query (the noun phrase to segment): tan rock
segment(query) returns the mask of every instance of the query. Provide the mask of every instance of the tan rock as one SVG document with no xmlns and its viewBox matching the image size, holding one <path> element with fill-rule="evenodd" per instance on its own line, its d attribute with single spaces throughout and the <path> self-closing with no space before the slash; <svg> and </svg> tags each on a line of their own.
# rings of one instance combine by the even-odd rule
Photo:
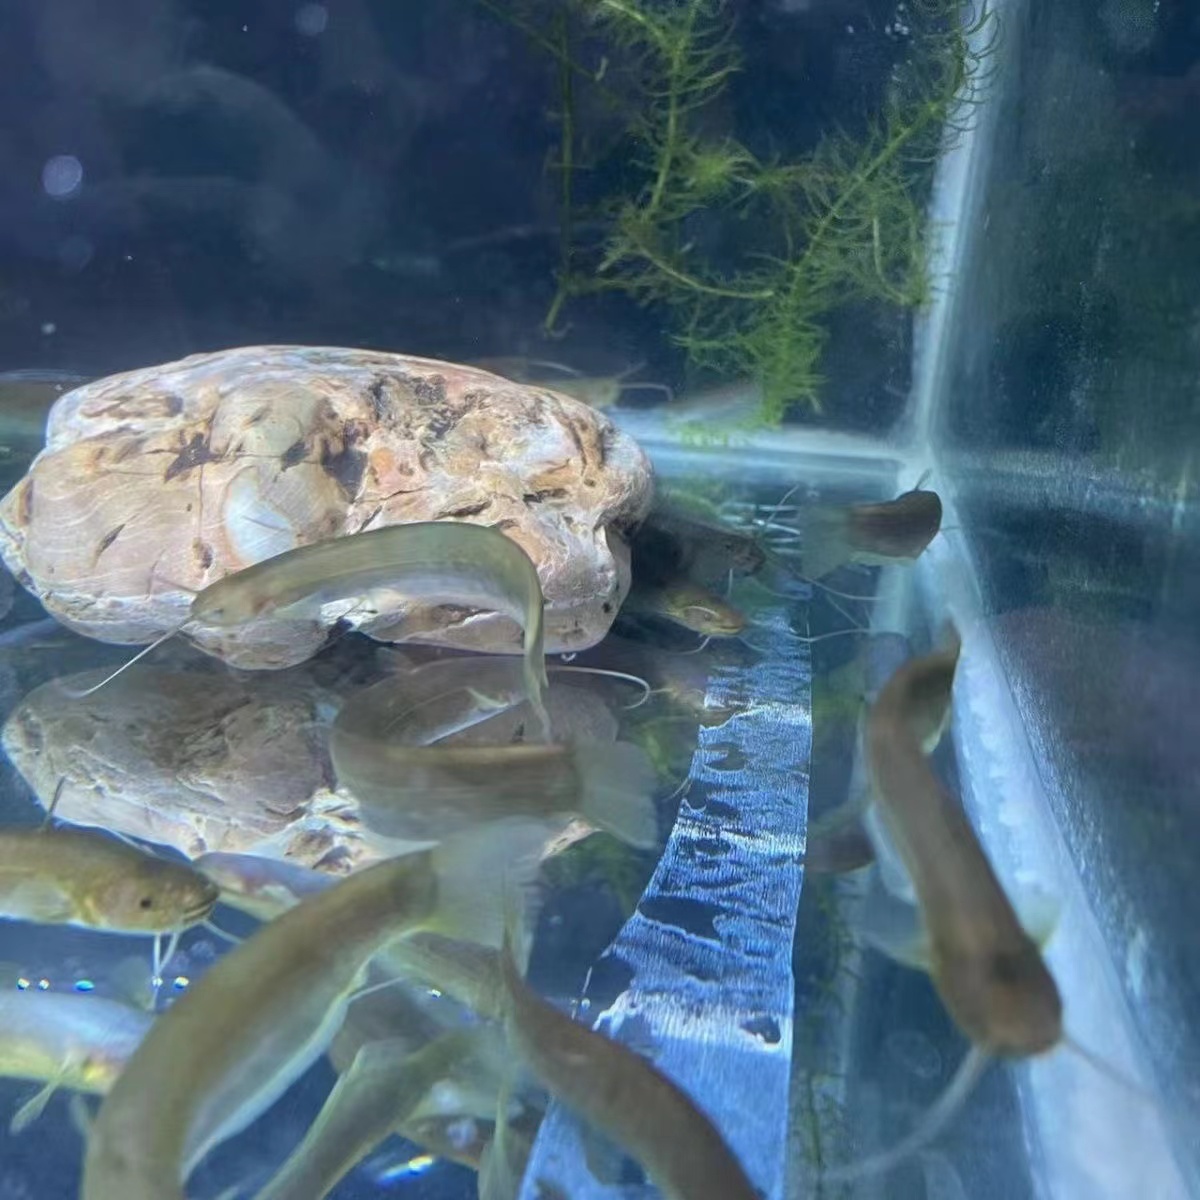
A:
<svg viewBox="0 0 1200 1200">
<path fill-rule="evenodd" d="M 85 671 L 38 686 L 15 707 L 3 728 L 2 748 L 45 808 L 58 792 L 56 819 L 100 827 L 171 847 L 192 858 L 214 851 L 263 855 L 338 875 L 423 843 L 376 839 L 361 826 L 355 797 L 337 784 L 328 748 L 329 725 L 342 702 L 371 680 L 378 682 L 378 669 L 343 645 L 302 666 L 268 675 L 231 672 L 189 650 L 193 664 L 168 668 L 139 664 L 91 696 L 71 696 L 104 678 L 107 669 Z M 605 700 L 582 683 L 553 683 L 547 693 L 556 736 L 615 741 L 619 727 Z M 507 745 L 532 718 L 525 704 L 443 741 L 441 745 Z M 563 822 L 557 830 L 547 823 L 556 850 L 592 831 L 583 821 Z M 402 687 L 404 674 L 387 671 Z"/>
<path fill-rule="evenodd" d="M 380 352 L 306 347 L 250 347 L 210 354 L 95 381 L 63 396 L 49 414 L 46 447 L 0 505 L 0 557 L 52 614 L 77 631 L 108 642 L 144 643 L 184 622 L 192 592 L 257 561 L 321 538 L 408 521 L 454 518 L 498 527 L 532 555 L 546 596 L 546 650 L 576 652 L 602 639 L 629 588 L 629 564 L 623 533 L 645 515 L 652 497 L 652 471 L 640 448 L 601 414 L 567 397 L 458 365 Z M 187 631 L 201 648 L 240 667 L 280 667 L 304 661 L 319 648 L 338 619 L 375 637 L 498 652 L 518 651 L 521 633 L 508 617 L 436 606 L 389 594 L 381 611 L 327 604 L 319 620 L 271 620 L 228 631 Z"/>
<path fill-rule="evenodd" d="M 138 666 L 90 697 L 72 698 L 63 689 L 79 690 L 105 677 L 105 670 L 89 671 L 39 686 L 14 709 L 3 730 L 3 748 L 44 806 L 62 785 L 55 816 L 74 823 L 99 826 L 176 848 L 192 858 L 207 851 L 247 852 L 271 855 L 326 870 L 345 871 L 378 856 L 359 839 L 355 806 L 335 790 L 325 744 L 324 719 L 336 706 L 338 698 L 307 676 L 308 667 L 269 677 L 220 671 L 193 671 Z"/>
</svg>

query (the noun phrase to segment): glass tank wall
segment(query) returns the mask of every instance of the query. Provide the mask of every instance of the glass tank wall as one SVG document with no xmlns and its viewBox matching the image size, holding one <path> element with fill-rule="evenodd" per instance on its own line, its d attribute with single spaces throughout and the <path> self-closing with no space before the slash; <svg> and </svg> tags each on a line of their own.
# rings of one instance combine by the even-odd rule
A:
<svg viewBox="0 0 1200 1200">
<path fill-rule="evenodd" d="M 571 436 L 594 421 L 604 470 L 622 431 L 653 461 L 656 505 L 647 520 L 632 483 L 606 538 L 633 578 L 581 651 L 547 655 L 553 744 L 604 746 L 600 761 L 658 836 L 561 824 L 539 870 L 527 980 L 538 995 L 652 1065 L 685 1093 L 680 1124 L 595 1043 L 558 1085 L 544 1077 L 495 991 L 473 989 L 479 962 L 438 945 L 375 963 L 333 1044 L 196 1165 L 186 1195 L 322 1195 L 311 1162 L 290 1191 L 263 1191 L 333 1098 L 375 1077 L 378 1095 L 341 1115 L 347 1162 L 332 1197 L 532 1197 L 733 1196 L 716 1178 L 678 1182 L 722 1138 L 761 1197 L 1098 1198 L 1199 1196 L 1200 928 L 1193 916 L 1200 773 L 1200 532 L 1193 464 L 1200 438 L 1200 17 L 1186 0 L 996 0 L 985 10 L 946 0 L 335 0 L 12 0 L 0 9 L 0 505 L 0 696 L 5 727 L 0 845 L 0 1108 L 0 1197 L 102 1196 L 80 1191 L 85 1148 L 118 1076 L 165 1011 L 202 1000 L 207 972 L 249 949 L 285 906 L 386 854 L 338 765 L 331 731 L 370 685 L 416 687 L 460 660 L 407 625 L 398 644 L 354 634 L 358 604 L 337 611 L 321 653 L 275 670 L 237 670 L 179 636 L 90 696 L 79 696 L 154 635 L 93 638 L 30 533 L 28 509 L 58 489 L 102 498 L 133 487 L 137 514 L 169 509 L 192 476 L 202 515 L 223 455 L 183 439 L 153 488 L 135 456 L 71 458 L 58 476 L 26 476 L 39 451 L 122 423 L 58 398 L 101 377 L 245 345 L 340 347 L 460 363 L 588 407 Z M 945 645 L 952 627 L 961 637 L 949 727 L 928 761 L 980 844 L 1061 996 L 1063 1037 L 1046 1053 L 990 1060 L 969 1089 L 960 1086 L 973 1045 L 943 1000 L 954 966 L 931 967 L 902 840 L 874 801 L 888 786 L 863 746 L 864 715 L 902 664 Z M 221 849 L 296 871 L 162 946 L 66 917 L 19 873 L 51 803 L 58 824 L 103 827 L 176 863 Z M 524 693 L 496 701 L 487 657 L 474 657 L 472 725 L 386 733 L 403 742 L 498 754 L 488 803 L 550 792 L 550 777 L 513 775 L 512 745 L 539 739 Z M 816 560 L 852 508 L 934 491 L 940 515 L 916 549 Z M 312 394 L 340 369 L 312 357 L 277 366 L 269 419 L 296 424 L 276 465 L 288 504 L 307 504 Z M 250 387 L 238 367 L 144 381 L 166 414 Z M 481 437 L 480 467 L 453 478 L 442 513 L 481 522 L 502 427 Z M 340 416 L 342 440 L 316 457 L 351 500 L 373 481 Z M 991 936 L 974 875 L 938 910 L 974 944 Z M 498 850 L 472 881 L 494 917 L 517 906 Z M 572 514 L 576 493 L 539 482 L 520 499 Z M 104 559 L 125 526 L 104 537 L 85 573 L 104 604 Z M 98 1001 L 116 1006 L 122 1032 L 97 1033 Z M 274 516 L 247 502 L 248 518 L 272 546 Z M 419 799 L 433 825 L 462 798 Z M 160 562 L 173 548 L 147 535 L 138 562 Z M 289 1012 L 286 980 L 259 1008 Z M 391 421 L 379 384 L 367 424 Z"/>
</svg>

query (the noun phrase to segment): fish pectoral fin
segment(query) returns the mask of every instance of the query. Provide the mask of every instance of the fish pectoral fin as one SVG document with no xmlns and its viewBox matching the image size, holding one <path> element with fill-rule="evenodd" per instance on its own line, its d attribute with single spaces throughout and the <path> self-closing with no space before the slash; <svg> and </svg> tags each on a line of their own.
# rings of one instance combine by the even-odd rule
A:
<svg viewBox="0 0 1200 1200">
<path fill-rule="evenodd" d="M 858 939 L 901 965 L 925 972 L 930 971 L 932 958 L 930 943 L 917 906 L 895 896 L 881 887 L 877 887 L 868 899 L 855 928 Z"/>
<path fill-rule="evenodd" d="M 144 1011 L 154 1011 L 156 1000 L 154 984 L 154 971 L 151 963 L 143 955 L 124 958 L 111 972 L 110 981 L 120 1000 L 134 1008 Z"/>
<path fill-rule="evenodd" d="M 1014 897 L 1014 907 L 1021 925 L 1025 931 L 1041 950 L 1044 950 L 1056 931 L 1061 914 L 1061 903 L 1047 892 L 1039 889 L 1017 893 Z"/>
<path fill-rule="evenodd" d="M 474 688 L 468 687 L 467 692 L 473 701 L 483 710 L 502 711 L 514 706 L 505 696 L 492 697 Z"/>
<path fill-rule="evenodd" d="M 86 1144 L 90 1138 L 95 1117 L 87 1098 L 81 1093 L 73 1093 L 68 1102 L 68 1113 L 72 1124 Z"/>
<path fill-rule="evenodd" d="M 606 1186 L 617 1186 L 621 1183 L 626 1156 L 619 1146 L 599 1131 L 592 1127 L 586 1127 L 582 1132 L 582 1138 L 584 1157 L 588 1170 L 597 1181 Z"/>
<path fill-rule="evenodd" d="M 576 743 L 572 753 L 579 782 L 581 814 L 594 824 L 629 845 L 642 849 L 652 848 L 659 844 L 657 814 L 653 798 L 658 779 L 653 765 L 642 748 L 631 742 L 597 743 Z"/>
<path fill-rule="evenodd" d="M 33 1096 L 19 1107 L 11 1119 L 9 1125 L 9 1133 L 15 1135 L 24 1131 L 40 1117 L 50 1100 L 62 1085 L 65 1075 L 61 1072 L 50 1080 Z"/>
<path fill-rule="evenodd" d="M 862 869 L 876 861 L 874 846 L 861 820 L 856 819 L 825 830 L 809 829 L 803 865 L 805 869 L 816 874 L 843 874 Z"/>
<path fill-rule="evenodd" d="M 801 564 L 804 577 L 813 581 L 821 579 L 851 560 L 853 552 L 848 540 L 846 515 L 838 510 L 814 506 L 801 511 L 798 524 L 802 534 L 801 547 Z"/>
</svg>

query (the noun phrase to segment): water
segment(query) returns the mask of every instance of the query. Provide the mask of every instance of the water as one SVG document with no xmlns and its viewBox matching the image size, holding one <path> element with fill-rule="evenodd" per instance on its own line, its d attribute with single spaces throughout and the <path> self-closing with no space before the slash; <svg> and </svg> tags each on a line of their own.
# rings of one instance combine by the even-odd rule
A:
<svg viewBox="0 0 1200 1200">
<path fill-rule="evenodd" d="M 0 18 L 0 491 L 9 492 L 42 446 L 47 407 L 80 382 L 201 352 L 257 344 L 361 347 L 467 363 L 594 400 L 652 456 L 659 490 L 762 538 L 777 560 L 757 578 L 730 577 L 719 542 L 697 554 L 692 571 L 749 619 L 741 636 L 711 640 L 626 605 L 603 642 L 569 661 L 645 676 L 656 692 L 638 708 L 628 685 L 573 678 L 572 727 L 637 743 L 653 765 L 661 849 L 643 852 L 598 834 L 549 861 L 528 978 L 543 995 L 659 1065 L 714 1119 L 765 1197 L 1198 1197 L 1200 939 L 1189 903 L 1196 875 L 1200 537 L 1196 505 L 1200 27 L 1189 3 L 996 0 L 986 21 L 952 3 L 893 0 L 447 0 L 440 4 L 11 1 Z M 321 869 L 348 870 L 372 854 L 328 760 L 328 727 L 345 697 L 435 651 L 389 650 L 345 632 L 312 661 L 280 671 L 232 672 L 179 639 L 75 709 L 51 681 L 121 664 L 128 653 L 64 629 L 8 572 L 0 577 L 0 716 L 16 714 L 0 769 L 0 817 L 31 825 L 63 779 L 60 813 L 183 851 L 249 847 Z M 831 1185 L 821 1172 L 889 1146 L 908 1133 L 947 1085 L 968 1047 L 927 978 L 870 948 L 862 933 L 910 882 L 885 843 L 875 867 L 834 876 L 801 868 L 808 829 L 864 794 L 861 707 L 902 661 L 934 643 L 947 617 L 964 633 L 951 730 L 934 756 L 1017 906 L 1049 894 L 1057 912 L 1045 956 L 1063 995 L 1068 1033 L 1135 1085 L 1122 1085 L 1069 1052 L 993 1067 L 934 1141 L 884 1177 Z M 815 588 L 794 573 L 808 508 L 888 499 L 923 480 L 943 498 L 942 532 L 913 565 L 843 569 Z M 533 1146 L 521 1197 L 650 1195 L 640 1168 L 532 1085 L 519 1092 Z M 0 929 L 4 986 L 116 995 L 122 959 L 150 954 L 147 941 L 8 921 Z M 324 1058 L 267 1114 L 203 1163 L 187 1195 L 258 1190 L 311 1124 L 336 1075 Z M 83 1147 L 64 1093 L 26 1133 L 0 1133 L 0 1198 L 75 1195 Z M 344 1179 L 334 1197 L 475 1195 L 476 1172 L 393 1136 Z M 309 446 L 312 391 L 292 379 L 272 404 L 289 442 L 271 497 L 303 507 L 310 456 L 342 489 L 368 470 L 353 446 Z M 197 929 L 165 966 L 160 1008 L 189 990 L 227 944 Z M 166 520 L 145 549 L 187 556 L 189 539 Z M 470 1019 L 418 987 L 410 997 L 432 1022 Z M 471 737 L 519 738 L 527 712 L 485 722 Z M 634 546 L 635 579 L 657 574 L 664 542 Z M 38 1085 L 0 1079 L 0 1114 L 13 1112 Z M 220 472 L 190 443 L 170 447 L 182 470 Z M 218 924 L 244 937 L 255 922 L 224 906 Z M 136 512 L 169 514 L 167 479 Z M 487 491 L 486 473 L 473 466 L 461 487 Z M 381 1028 L 415 1020 L 381 1007 Z"/>
</svg>

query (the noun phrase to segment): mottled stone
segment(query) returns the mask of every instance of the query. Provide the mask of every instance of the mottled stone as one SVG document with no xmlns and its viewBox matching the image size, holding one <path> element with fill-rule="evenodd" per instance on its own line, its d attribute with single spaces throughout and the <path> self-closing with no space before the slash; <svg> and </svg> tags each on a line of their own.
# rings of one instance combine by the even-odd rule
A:
<svg viewBox="0 0 1200 1200">
<path fill-rule="evenodd" d="M 269 556 L 327 537 L 410 521 L 454 519 L 495 526 L 523 547 L 537 565 L 546 600 L 546 650 L 577 651 L 601 640 L 629 589 L 629 561 L 623 534 L 646 514 L 652 497 L 652 471 L 641 449 L 599 412 L 546 389 L 515 384 L 478 369 L 388 353 L 331 348 L 251 347 L 197 356 L 92 382 L 61 397 L 49 414 L 46 446 L 0 506 L 0 557 L 52 614 L 77 631 L 108 642 L 143 643 L 182 624 L 194 591 Z M 321 646 L 338 619 L 375 637 L 498 652 L 518 651 L 521 633 L 509 617 L 410 601 L 389 592 L 381 610 L 327 604 L 319 619 L 263 620 L 236 630 L 186 630 L 199 647 L 239 667 L 280 667 L 304 661 Z"/>
</svg>

